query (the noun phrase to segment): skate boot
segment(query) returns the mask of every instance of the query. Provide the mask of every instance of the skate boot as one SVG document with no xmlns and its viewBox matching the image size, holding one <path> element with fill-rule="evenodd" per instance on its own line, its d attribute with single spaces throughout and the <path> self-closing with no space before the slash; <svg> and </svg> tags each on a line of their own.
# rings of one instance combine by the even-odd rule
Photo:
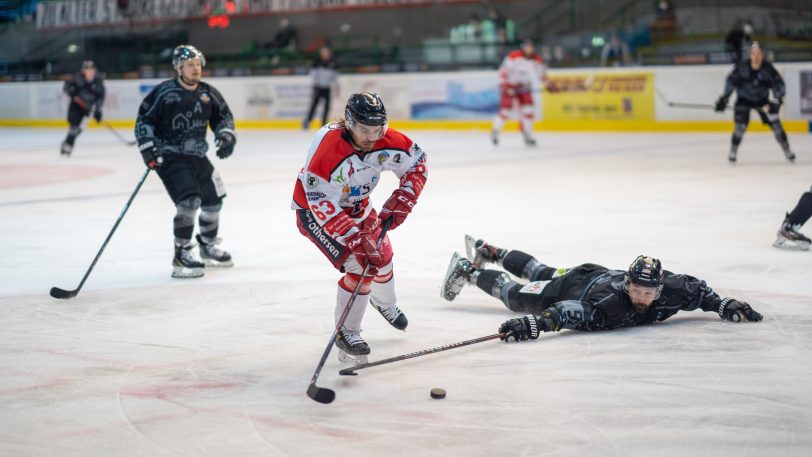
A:
<svg viewBox="0 0 812 457">
<path fill-rule="evenodd" d="M 528 135 L 527 134 L 524 138 L 524 140 L 525 146 L 530 147 L 535 147 L 537 143 L 536 144 L 536 140 Z"/>
<path fill-rule="evenodd" d="M 459 253 L 455 252 L 452 257 L 447 270 L 441 290 L 441 296 L 448 301 L 453 301 L 463 288 L 469 281 L 472 274 L 476 271 L 470 260 L 462 257 Z"/>
<path fill-rule="evenodd" d="M 809 238 L 798 232 L 800 228 L 800 224 L 792 224 L 789 220 L 789 216 L 788 214 L 777 233 L 777 237 L 773 244 L 773 247 L 790 250 L 809 250 L 811 242 Z"/>
<path fill-rule="evenodd" d="M 192 278 L 203 277 L 205 265 L 194 257 L 191 250 L 195 246 L 191 243 L 185 246 L 175 246 L 175 253 L 173 261 L 173 271 L 171 276 L 175 278 Z"/>
<path fill-rule="evenodd" d="M 374 307 L 394 328 L 405 331 L 408 324 L 408 321 L 404 313 L 395 305 L 386 308 L 380 307 L 370 298 L 370 305 Z"/>
<path fill-rule="evenodd" d="M 499 142 L 499 132 L 496 130 L 492 130 L 491 133 L 491 141 L 494 146 L 498 146 Z"/>
<path fill-rule="evenodd" d="M 794 153 L 789 149 L 786 149 L 782 152 L 784 152 L 786 158 L 789 162 L 793 163 L 796 157 Z"/>
<path fill-rule="evenodd" d="M 335 343 L 339 350 L 338 358 L 340 362 L 367 363 L 367 356 L 370 352 L 370 348 L 360 335 L 360 330 L 350 330 L 343 327 L 337 332 Z"/>
<path fill-rule="evenodd" d="M 60 154 L 64 156 L 68 156 L 72 153 L 73 145 L 65 141 L 61 144 L 60 153 Z"/>
<path fill-rule="evenodd" d="M 233 264 L 230 253 L 227 252 L 216 247 L 216 245 L 221 243 L 221 238 L 216 238 L 208 243 L 204 241 L 200 235 L 197 235 L 196 238 L 200 245 L 200 255 L 201 259 L 206 266 L 215 267 L 232 267 Z"/>
<path fill-rule="evenodd" d="M 733 149 L 730 149 L 728 156 L 728 159 L 730 163 L 736 163 L 737 159 L 737 150 Z"/>
<path fill-rule="evenodd" d="M 507 250 L 498 248 L 487 243 L 481 239 L 475 239 L 469 235 L 465 235 L 465 242 L 467 258 L 472 259 L 472 263 L 475 268 L 479 268 L 486 263 L 500 263 L 503 258 L 507 254 Z"/>
</svg>

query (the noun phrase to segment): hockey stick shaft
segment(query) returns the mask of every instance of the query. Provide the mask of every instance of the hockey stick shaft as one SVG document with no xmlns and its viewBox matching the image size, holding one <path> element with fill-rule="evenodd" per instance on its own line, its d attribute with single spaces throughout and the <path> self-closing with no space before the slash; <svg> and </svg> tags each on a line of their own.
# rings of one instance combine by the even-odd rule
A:
<svg viewBox="0 0 812 457">
<path fill-rule="evenodd" d="M 314 373 L 309 384 L 307 391 L 308 396 L 314 400 L 321 403 L 331 403 L 335 397 L 335 392 L 330 389 L 318 387 L 316 383 L 322 369 L 335 342 L 336 336 L 343 325 L 354 303 L 355 299 L 359 293 L 362 285 L 369 272 L 370 267 L 368 263 L 362 273 L 337 323 Z M 388 218 L 383 224 L 381 232 L 377 243 L 379 248 L 380 247 L 392 222 L 392 218 Z"/>
<path fill-rule="evenodd" d="M 667 99 L 662 92 L 658 89 L 656 89 L 656 94 L 667 106 L 672 107 L 678 108 L 701 109 L 714 109 L 716 105 L 706 104 L 685 103 L 677 102 L 673 102 Z"/>
<path fill-rule="evenodd" d="M 103 119 L 102 124 L 103 124 L 116 136 L 124 143 L 129 146 L 135 145 L 137 141 L 133 140 L 128 140 L 121 135 L 110 123 Z"/>
<path fill-rule="evenodd" d="M 70 298 L 76 296 L 81 289 L 100 257 L 130 206 L 132 202 L 142 186 L 151 170 L 150 168 L 146 168 L 136 187 L 130 196 L 121 212 L 99 250 L 90 266 L 76 289 L 72 291 L 68 291 L 55 287 L 51 288 L 50 295 L 55 298 Z"/>
<path fill-rule="evenodd" d="M 414 358 L 458 348 L 474 344 L 499 338 L 504 335 L 498 333 L 495 334 L 473 339 L 451 344 L 424 350 L 367 363 L 361 364 L 355 366 L 340 370 L 339 375 L 357 375 L 356 371 L 362 369 L 391 363 Z"/>
</svg>

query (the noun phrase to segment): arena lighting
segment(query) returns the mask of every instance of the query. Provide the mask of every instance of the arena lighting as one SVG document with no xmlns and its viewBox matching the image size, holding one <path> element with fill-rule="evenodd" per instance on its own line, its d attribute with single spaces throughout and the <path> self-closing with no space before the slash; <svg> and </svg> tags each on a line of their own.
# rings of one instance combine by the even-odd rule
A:
<svg viewBox="0 0 812 457">
<path fill-rule="evenodd" d="M 591 43 L 593 47 L 600 47 L 604 46 L 605 42 L 605 40 L 603 36 L 597 35 L 592 37 Z"/>
</svg>

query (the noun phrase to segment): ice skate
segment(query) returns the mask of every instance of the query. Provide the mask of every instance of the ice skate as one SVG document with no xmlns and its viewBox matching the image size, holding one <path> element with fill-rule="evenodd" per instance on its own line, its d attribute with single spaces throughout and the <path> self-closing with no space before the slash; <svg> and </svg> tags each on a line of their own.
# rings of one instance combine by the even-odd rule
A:
<svg viewBox="0 0 812 457">
<path fill-rule="evenodd" d="M 529 136 L 525 136 L 524 139 L 525 146 L 530 147 L 536 147 L 537 144 L 535 139 Z"/>
<path fill-rule="evenodd" d="M 395 305 L 386 308 L 378 306 L 374 301 L 370 299 L 370 305 L 376 309 L 393 327 L 399 330 L 405 330 L 408 325 L 408 321 L 404 313 Z"/>
<path fill-rule="evenodd" d="M 200 245 L 200 255 L 201 259 L 206 266 L 213 267 L 232 267 L 233 264 L 230 253 L 227 252 L 216 247 L 216 245 L 221 243 L 221 238 L 216 238 L 209 243 L 204 242 L 201 236 L 198 234 L 196 238 Z"/>
<path fill-rule="evenodd" d="M 203 277 L 205 265 L 194 257 L 191 251 L 194 246 L 193 243 L 185 246 L 175 246 L 175 253 L 173 261 L 173 271 L 171 276 L 175 278 L 194 278 Z"/>
<path fill-rule="evenodd" d="M 492 130 L 491 133 L 491 141 L 494 146 L 498 146 L 499 142 L 499 132 L 496 130 Z"/>
<path fill-rule="evenodd" d="M 475 239 L 469 235 L 465 235 L 465 242 L 467 258 L 470 259 L 474 259 L 471 262 L 476 269 L 487 263 L 498 263 L 503 258 L 506 253 L 506 250 L 498 248 L 487 243 L 481 239 Z"/>
<path fill-rule="evenodd" d="M 453 301 L 463 288 L 468 282 L 471 275 L 475 270 L 470 260 L 462 257 L 459 253 L 455 252 L 452 257 L 447 270 L 441 290 L 441 296 L 448 301 Z"/>
<path fill-rule="evenodd" d="M 728 157 L 729 162 L 732 163 L 736 163 L 737 159 L 737 152 L 735 149 L 731 149 L 729 152 Z"/>
<path fill-rule="evenodd" d="M 339 349 L 338 358 L 340 362 L 361 363 L 367 363 L 367 356 L 370 352 L 370 348 L 360 335 L 360 330 L 350 330 L 343 327 L 337 333 L 335 343 Z"/>
<path fill-rule="evenodd" d="M 787 160 L 792 163 L 795 159 L 796 157 L 794 153 L 789 149 L 785 149 L 783 152 Z"/>
<path fill-rule="evenodd" d="M 800 228 L 800 224 L 791 224 L 788 219 L 788 214 L 787 217 L 781 226 L 777 234 L 777 237 L 773 244 L 774 247 L 782 249 L 793 250 L 809 250 L 811 242 L 809 238 L 798 232 Z"/>
<path fill-rule="evenodd" d="M 73 145 L 72 145 L 66 141 L 65 141 L 61 144 L 60 153 L 60 154 L 64 156 L 68 156 L 72 153 Z"/>
</svg>

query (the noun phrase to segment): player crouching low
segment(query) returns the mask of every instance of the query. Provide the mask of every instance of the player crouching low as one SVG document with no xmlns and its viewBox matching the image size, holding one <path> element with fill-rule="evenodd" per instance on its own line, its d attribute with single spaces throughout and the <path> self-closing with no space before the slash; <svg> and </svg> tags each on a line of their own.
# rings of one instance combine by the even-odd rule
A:
<svg viewBox="0 0 812 457">
<path fill-rule="evenodd" d="M 361 336 L 361 324 L 368 302 L 395 328 L 405 331 L 408 321 L 396 304 L 393 270 L 393 251 L 387 235 L 377 246 L 382 230 L 382 222 L 391 218 L 390 231 L 402 224 L 416 203 L 427 179 L 426 155 L 409 137 L 389 127 L 385 108 L 378 94 L 360 93 L 351 95 L 345 109 L 345 118 L 320 128 L 311 144 L 304 167 L 299 172 L 294 191 L 292 209 L 296 210 L 297 225 L 301 233 L 312 242 L 344 276 L 338 282 L 335 310 L 335 326 L 339 326 L 346 307 L 352 306 L 336 335 L 336 345 L 340 348 L 339 359 L 346 360 L 348 356 L 362 362 L 371 350 Z M 392 171 L 401 182 L 384 204 L 379 217 L 369 203 L 369 196 L 379 183 L 380 176 L 383 171 Z M 349 300 L 360 281 L 361 287 L 351 306 Z M 368 266 L 367 276 L 362 275 Z"/>
<path fill-rule="evenodd" d="M 472 284 L 501 301 L 510 311 L 532 313 L 525 317 L 508 320 L 499 329 L 504 339 L 517 341 L 537 338 L 541 332 L 556 331 L 566 329 L 592 331 L 644 325 L 668 319 L 679 311 L 691 311 L 697 309 L 718 313 L 721 318 L 730 321 L 760 321 L 763 317 L 746 303 L 730 298 L 721 298 L 703 281 L 692 276 L 664 271 L 659 260 L 645 256 L 638 256 L 626 271 L 609 269 L 599 265 L 588 263 L 571 268 L 554 268 L 541 263 L 530 255 L 520 251 L 497 248 L 481 240 L 465 237 L 470 259 L 455 253 L 449 266 L 442 289 L 442 297 L 451 302 L 466 284 Z M 496 263 L 514 275 L 530 281 L 527 285 L 514 282 L 506 272 L 481 268 L 487 262 Z"/>
</svg>

